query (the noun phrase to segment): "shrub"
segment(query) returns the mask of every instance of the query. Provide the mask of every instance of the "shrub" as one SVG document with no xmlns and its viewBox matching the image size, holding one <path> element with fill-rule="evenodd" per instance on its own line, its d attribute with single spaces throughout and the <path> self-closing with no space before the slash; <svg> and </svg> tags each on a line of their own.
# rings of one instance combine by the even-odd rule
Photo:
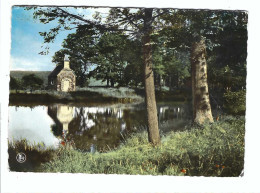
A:
<svg viewBox="0 0 260 193">
<path fill-rule="evenodd" d="M 10 89 L 13 89 L 17 91 L 17 90 L 21 89 L 21 85 L 22 87 L 21 82 L 20 80 L 15 78 L 11 76 L 10 79 L 10 83 L 9 83 L 10 85 Z"/>
<path fill-rule="evenodd" d="M 245 90 L 242 90 L 234 92 L 229 91 L 224 94 L 224 108 L 228 113 L 236 115 L 243 115 L 245 114 L 246 106 L 246 92 Z"/>
<path fill-rule="evenodd" d="M 22 77 L 22 80 L 24 88 L 29 89 L 32 91 L 32 90 L 39 89 L 43 86 L 43 80 L 34 74 L 28 74 L 30 75 L 26 75 Z"/>
</svg>

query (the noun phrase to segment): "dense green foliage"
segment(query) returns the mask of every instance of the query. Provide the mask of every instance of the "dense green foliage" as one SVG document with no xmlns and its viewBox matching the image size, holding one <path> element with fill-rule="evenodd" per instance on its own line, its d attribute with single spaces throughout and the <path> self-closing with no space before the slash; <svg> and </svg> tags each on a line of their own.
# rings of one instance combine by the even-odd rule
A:
<svg viewBox="0 0 260 193">
<path fill-rule="evenodd" d="M 238 176 L 241 172 L 243 168 L 244 158 L 244 125 L 245 121 L 243 117 L 233 118 L 235 117 L 223 117 L 221 120 L 210 125 L 205 125 L 200 128 L 193 127 L 188 130 L 180 132 L 173 132 L 162 137 L 162 144 L 157 147 L 152 147 L 147 141 L 147 132 L 139 132 L 134 134 L 123 143 L 118 149 L 105 153 L 85 153 L 78 151 L 72 149 L 68 146 L 59 151 L 53 161 L 46 163 L 41 166 L 40 171 L 45 172 L 60 172 L 87 173 L 124 174 L 165 175 L 177 175 L 200 176 Z"/>
<path fill-rule="evenodd" d="M 28 74 L 30 75 L 26 75 L 22 77 L 22 87 L 26 89 L 30 89 L 32 92 L 32 90 L 41 89 L 41 88 L 43 85 L 43 80 L 35 75 L 36 74 Z"/>
<path fill-rule="evenodd" d="M 10 79 L 10 84 L 9 82 L 10 88 L 11 89 L 13 89 L 17 91 L 17 90 L 21 89 L 22 85 L 21 86 L 21 81 L 20 80 L 15 78 L 11 76 Z"/>
<path fill-rule="evenodd" d="M 235 92 L 227 91 L 229 92 L 224 93 L 224 107 L 227 112 L 231 114 L 236 114 L 243 115 L 245 114 L 246 106 L 246 91 L 244 90 L 240 90 Z"/>
<path fill-rule="evenodd" d="M 132 52 L 129 48 L 134 47 L 130 44 L 133 44 L 133 42 L 127 39 L 127 36 L 119 33 L 104 33 L 99 39 L 96 45 L 97 52 L 97 56 L 95 58 L 95 62 L 96 66 L 94 70 L 89 74 L 96 78 L 107 82 L 107 86 L 115 87 L 115 83 L 122 85 L 125 83 L 124 76 L 126 66 L 130 63 L 128 54 Z M 134 61 L 138 61 L 137 57 Z"/>
<path fill-rule="evenodd" d="M 247 13 L 243 12 L 227 12 L 220 18 L 222 19 L 218 22 L 222 22 L 221 30 L 213 36 L 212 42 L 217 45 L 208 50 L 209 62 L 209 84 L 210 88 L 216 92 L 224 92 L 228 90 L 235 91 L 242 90 L 246 88 L 246 75 L 247 41 Z"/>
<path fill-rule="evenodd" d="M 30 89 L 31 91 L 34 90 L 38 90 L 43 89 L 44 85 L 43 84 L 43 79 L 39 78 L 39 77 L 32 73 L 27 75 L 22 76 L 22 78 L 21 79 L 12 77 L 11 75 L 10 80 L 10 90 L 16 90 Z"/>
</svg>

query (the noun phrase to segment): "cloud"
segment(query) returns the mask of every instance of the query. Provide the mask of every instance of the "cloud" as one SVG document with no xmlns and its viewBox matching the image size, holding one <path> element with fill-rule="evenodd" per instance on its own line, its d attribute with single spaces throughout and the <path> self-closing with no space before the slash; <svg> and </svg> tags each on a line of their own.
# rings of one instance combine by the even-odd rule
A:
<svg viewBox="0 0 260 193">
<path fill-rule="evenodd" d="M 53 70 L 54 66 L 55 65 L 48 61 L 48 58 L 41 58 L 45 56 L 39 56 L 37 57 L 32 58 L 20 57 L 11 57 L 11 61 L 10 68 L 11 70 L 15 70 L 28 71 L 28 70 L 33 71 L 48 71 Z"/>
<path fill-rule="evenodd" d="M 52 60 L 51 56 L 53 55 L 54 51 L 53 49 L 50 50 L 51 54 L 46 56 L 44 55 L 39 55 L 38 53 L 43 50 L 42 45 L 42 40 L 40 40 L 33 34 L 25 34 L 22 30 L 18 29 L 15 29 L 13 34 L 12 35 L 11 59 L 11 64 L 10 69 L 13 70 L 31 70 L 35 71 L 42 70 L 52 70 L 54 65 L 52 64 L 51 60 Z"/>
</svg>

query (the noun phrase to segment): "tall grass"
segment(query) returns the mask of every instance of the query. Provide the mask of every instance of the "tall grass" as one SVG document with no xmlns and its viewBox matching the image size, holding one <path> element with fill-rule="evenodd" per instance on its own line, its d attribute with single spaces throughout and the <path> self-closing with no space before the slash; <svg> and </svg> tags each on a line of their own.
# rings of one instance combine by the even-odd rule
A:
<svg viewBox="0 0 260 193">
<path fill-rule="evenodd" d="M 86 153 L 65 148 L 57 154 L 53 161 L 45 163 L 41 165 L 40 171 L 45 172 L 89 173 L 119 174 L 165 175 L 174 175 L 179 176 L 183 175 L 194 176 L 237 176 L 242 172 L 244 161 L 244 125 L 245 121 L 243 117 L 226 117 L 222 120 L 211 124 L 206 124 L 200 127 L 191 127 L 188 131 L 172 132 L 162 137 L 162 144 L 156 147 L 151 146 L 147 141 L 147 132 L 144 131 L 133 134 L 117 149 L 106 153 Z"/>
<path fill-rule="evenodd" d="M 49 161 L 54 158 L 58 151 L 53 149 L 53 148 L 46 147 L 44 143 L 37 143 L 32 144 L 30 143 L 26 140 L 19 140 L 21 141 L 9 142 L 8 145 L 9 160 L 8 158 L 9 165 L 9 169 L 12 171 L 18 171 L 22 172 L 33 171 L 38 171 L 38 169 L 41 163 L 44 163 Z M 19 163 L 16 159 L 16 157 L 18 153 L 24 153 L 26 156 L 26 161 L 23 163 Z"/>
</svg>

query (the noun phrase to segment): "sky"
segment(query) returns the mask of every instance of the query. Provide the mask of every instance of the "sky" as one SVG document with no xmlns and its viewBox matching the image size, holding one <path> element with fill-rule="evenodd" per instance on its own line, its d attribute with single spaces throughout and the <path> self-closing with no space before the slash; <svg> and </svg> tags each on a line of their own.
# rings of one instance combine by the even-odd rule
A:
<svg viewBox="0 0 260 193">
<path fill-rule="evenodd" d="M 47 24 L 42 24 L 37 20 L 33 18 L 33 10 L 25 10 L 21 7 L 14 6 L 12 9 L 12 20 L 11 37 L 12 41 L 11 46 L 11 63 L 10 70 L 33 71 L 51 71 L 57 65 L 52 62 L 52 57 L 54 53 L 62 48 L 62 43 L 69 33 L 75 32 L 75 30 L 65 31 L 61 31 L 58 35 L 53 43 L 47 44 L 50 48 L 48 55 L 40 55 L 39 52 L 44 51 L 45 44 L 43 44 L 44 41 L 42 36 L 38 33 L 46 31 L 57 25 L 57 21 L 53 21 Z M 94 10 L 88 10 L 79 9 L 75 10 L 72 10 L 78 14 L 83 14 L 89 18 L 94 14 Z"/>
</svg>

